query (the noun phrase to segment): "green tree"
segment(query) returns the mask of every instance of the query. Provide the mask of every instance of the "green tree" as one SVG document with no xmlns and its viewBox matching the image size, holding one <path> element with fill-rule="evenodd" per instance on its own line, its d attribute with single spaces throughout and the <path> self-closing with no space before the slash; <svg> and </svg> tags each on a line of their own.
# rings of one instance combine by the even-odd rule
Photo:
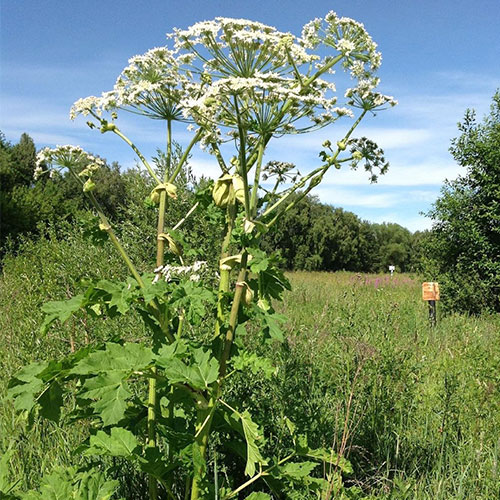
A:
<svg viewBox="0 0 500 500">
<path fill-rule="evenodd" d="M 443 298 L 448 308 L 473 313 L 478 313 L 484 310 L 500 311 L 500 160 L 500 90 L 493 97 L 490 113 L 481 122 L 477 121 L 475 111 L 467 110 L 463 120 L 458 126 L 461 135 L 452 140 L 450 151 L 457 163 L 466 169 L 466 173 L 455 180 L 447 182 L 429 214 L 434 221 L 432 233 L 427 242 L 427 253 L 429 257 L 426 267 L 429 276 L 442 282 L 443 286 Z"/>
</svg>

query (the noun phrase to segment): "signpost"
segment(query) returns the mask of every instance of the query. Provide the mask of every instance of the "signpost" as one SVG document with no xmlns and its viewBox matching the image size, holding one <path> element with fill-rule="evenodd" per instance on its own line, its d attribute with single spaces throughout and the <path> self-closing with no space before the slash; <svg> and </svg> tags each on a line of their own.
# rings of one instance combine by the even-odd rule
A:
<svg viewBox="0 0 500 500">
<path fill-rule="evenodd" d="M 392 277 L 395 270 L 395 266 L 393 265 L 389 265 L 389 269 L 391 276 Z"/>
<path fill-rule="evenodd" d="M 423 300 L 428 302 L 429 306 L 429 319 L 432 326 L 436 326 L 436 301 L 440 301 L 440 297 L 439 284 L 436 282 L 424 282 L 422 285 L 422 296 Z"/>
</svg>

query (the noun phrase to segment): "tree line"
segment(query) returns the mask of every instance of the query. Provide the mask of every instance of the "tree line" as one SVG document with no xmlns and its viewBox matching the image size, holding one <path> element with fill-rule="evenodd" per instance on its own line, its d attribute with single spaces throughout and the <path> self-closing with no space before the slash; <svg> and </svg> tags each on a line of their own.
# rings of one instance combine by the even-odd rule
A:
<svg viewBox="0 0 500 500">
<path fill-rule="evenodd" d="M 322 203 L 314 196 L 307 196 L 284 216 L 283 223 L 275 227 L 265 236 L 264 245 L 269 249 L 280 250 L 284 267 L 289 270 L 298 270 L 379 272 L 388 270 L 388 265 L 394 265 L 398 271 L 415 271 L 418 266 L 418 254 L 415 243 L 420 237 L 420 233 L 413 234 L 407 229 L 395 223 L 377 224 L 362 220 L 351 212 Z M 13 145 L 0 135 L 0 181 L 1 245 L 3 254 L 8 247 L 15 248 L 16 240 L 21 236 L 37 235 L 40 226 L 62 218 L 72 221 L 81 221 L 87 202 L 84 195 L 70 176 L 60 175 L 51 179 L 43 175 L 38 180 L 34 181 L 36 147 L 29 134 L 23 134 L 18 143 Z M 147 203 L 150 187 L 147 179 L 137 170 L 121 171 L 117 163 L 112 163 L 96 174 L 96 196 L 114 221 L 124 223 L 131 218 L 148 217 Z M 180 187 L 181 197 L 187 204 L 196 199 L 195 191 L 207 181 L 196 180 L 189 171 L 184 174 L 184 181 Z M 157 167 L 161 168 L 163 154 L 159 151 L 156 160 Z M 201 239 L 212 239 L 211 234 L 199 235 Z"/>
</svg>

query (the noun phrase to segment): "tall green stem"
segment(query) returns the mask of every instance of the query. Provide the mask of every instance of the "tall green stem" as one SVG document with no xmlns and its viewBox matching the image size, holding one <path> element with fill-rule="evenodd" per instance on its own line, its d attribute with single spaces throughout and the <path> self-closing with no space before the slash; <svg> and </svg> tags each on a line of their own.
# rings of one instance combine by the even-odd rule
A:
<svg viewBox="0 0 500 500">
<path fill-rule="evenodd" d="M 123 140 L 131 147 L 143 164 L 149 173 L 158 184 L 160 183 L 160 180 L 144 156 L 131 140 L 127 137 L 115 126 L 112 131 Z"/>
<path fill-rule="evenodd" d="M 251 215 L 254 218 L 257 212 L 258 192 L 260 181 L 260 177 L 264 152 L 264 141 L 263 139 L 259 141 L 257 162 L 252 190 L 250 203 Z"/>
<path fill-rule="evenodd" d="M 112 243 L 124 261 L 132 275 L 136 280 L 141 288 L 144 288 L 143 280 L 125 250 L 123 246 L 118 239 L 111 226 L 110 222 L 104 213 L 100 204 L 91 191 L 85 193 L 95 209 L 101 222 L 101 226 L 108 234 Z M 81 186 L 83 188 L 84 184 L 83 180 L 75 173 L 70 166 L 68 169 L 70 173 Z"/>
<path fill-rule="evenodd" d="M 238 323 L 238 314 L 243 293 L 245 290 L 245 283 L 247 272 L 248 252 L 243 251 L 241 262 L 241 265 L 236 284 L 234 296 L 229 319 L 229 324 L 225 340 L 223 353 L 220 360 L 219 377 L 220 385 L 226 373 L 226 366 L 230 356 L 232 344 L 233 344 L 236 327 Z"/>
<path fill-rule="evenodd" d="M 251 218 L 250 203 L 250 197 L 249 193 L 247 172 L 246 157 L 246 131 L 242 125 L 241 118 L 239 110 L 238 103 L 236 96 L 234 98 L 235 108 L 238 124 L 238 130 L 240 146 L 239 154 L 240 158 L 239 160 L 240 164 L 240 174 L 243 180 L 244 190 L 244 202 L 245 214 L 248 220 Z"/>
<path fill-rule="evenodd" d="M 147 419 L 148 435 L 148 447 L 156 447 L 156 421 L 157 403 L 156 374 L 156 367 L 152 367 L 153 376 L 149 378 L 148 405 L 148 415 Z M 160 234 L 164 233 L 165 229 L 165 216 L 167 200 L 167 194 L 165 189 L 160 191 L 159 210 L 157 226 L 157 246 L 156 267 L 158 268 L 164 265 L 164 256 L 165 244 L 164 239 L 160 238 Z M 172 141 L 171 120 L 167 120 L 167 146 L 166 167 L 164 175 L 164 183 L 169 177 L 171 168 L 172 146 Z M 156 480 L 152 475 L 148 475 L 150 500 L 157 500 L 158 496 L 158 485 Z M 162 330 L 164 330 L 166 325 L 162 324 Z M 164 323 L 164 318 L 161 318 Z"/>
</svg>

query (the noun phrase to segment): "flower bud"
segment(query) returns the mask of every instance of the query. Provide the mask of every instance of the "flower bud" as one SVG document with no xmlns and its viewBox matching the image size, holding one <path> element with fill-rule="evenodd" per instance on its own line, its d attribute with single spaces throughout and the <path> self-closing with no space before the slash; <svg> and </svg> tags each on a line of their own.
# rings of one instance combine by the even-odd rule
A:
<svg viewBox="0 0 500 500">
<path fill-rule="evenodd" d="M 234 200 L 233 178 L 230 174 L 225 174 L 215 181 L 212 193 L 213 198 L 216 205 L 220 207 L 224 207 L 228 205 L 228 203 Z"/>
<path fill-rule="evenodd" d="M 343 141 L 338 141 L 337 144 L 337 146 L 340 151 L 344 151 L 346 148 L 346 143 Z"/>
<path fill-rule="evenodd" d="M 109 131 L 113 131 L 116 129 L 116 125 L 113 123 L 104 122 L 101 127 L 100 129 L 101 133 L 104 133 Z"/>
<path fill-rule="evenodd" d="M 96 184 L 90 179 L 89 179 L 84 183 L 83 188 L 83 192 L 90 192 L 94 190 L 96 186 Z"/>
<path fill-rule="evenodd" d="M 352 154 L 353 159 L 357 161 L 361 160 L 363 158 L 363 154 L 359 151 L 354 151 Z"/>
<path fill-rule="evenodd" d="M 234 189 L 234 193 L 235 197 L 240 203 L 244 204 L 245 200 L 245 191 L 243 178 L 235 175 L 233 178 L 232 182 Z"/>
<path fill-rule="evenodd" d="M 249 306 L 252 302 L 254 298 L 254 293 L 253 291 L 245 281 L 241 284 L 244 285 L 245 289 L 242 295 L 242 301 L 245 306 Z"/>
</svg>

